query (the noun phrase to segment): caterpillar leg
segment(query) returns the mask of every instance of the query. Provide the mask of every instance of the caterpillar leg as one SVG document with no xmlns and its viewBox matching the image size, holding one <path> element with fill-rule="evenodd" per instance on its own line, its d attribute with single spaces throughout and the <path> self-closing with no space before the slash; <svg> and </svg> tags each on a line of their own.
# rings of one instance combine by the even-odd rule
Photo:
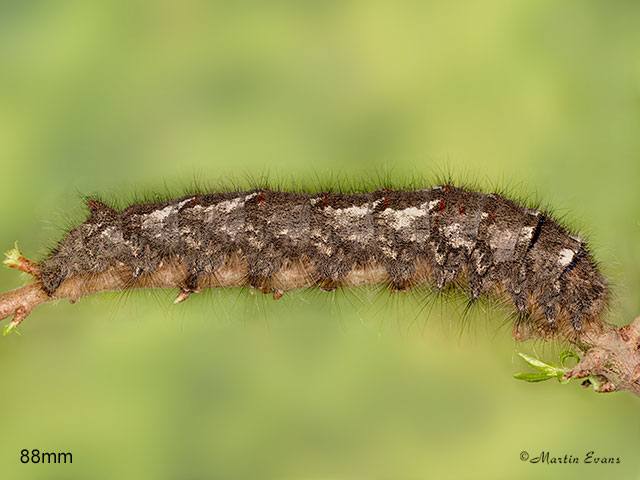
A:
<svg viewBox="0 0 640 480">
<path fill-rule="evenodd" d="M 173 303 L 178 304 L 183 302 L 188 299 L 191 294 L 200 292 L 201 290 L 199 283 L 198 275 L 194 273 L 190 273 L 184 281 L 183 286 L 181 286 L 178 294 Z"/>
<path fill-rule="evenodd" d="M 181 288 L 177 296 L 174 300 L 173 302 L 174 304 L 178 304 L 183 302 L 188 299 L 192 292 L 192 291 L 184 289 Z"/>
</svg>

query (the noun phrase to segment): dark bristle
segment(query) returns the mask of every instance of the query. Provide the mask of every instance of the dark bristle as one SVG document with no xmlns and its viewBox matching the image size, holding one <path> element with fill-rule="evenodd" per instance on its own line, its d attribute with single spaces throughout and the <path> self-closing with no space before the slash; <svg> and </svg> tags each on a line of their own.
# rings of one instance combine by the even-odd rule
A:
<svg viewBox="0 0 640 480">
<path fill-rule="evenodd" d="M 532 237 L 528 246 L 528 250 L 532 249 L 538 240 L 544 224 L 547 219 L 546 215 L 542 214 L 544 215 L 541 215 L 533 233 Z"/>
</svg>

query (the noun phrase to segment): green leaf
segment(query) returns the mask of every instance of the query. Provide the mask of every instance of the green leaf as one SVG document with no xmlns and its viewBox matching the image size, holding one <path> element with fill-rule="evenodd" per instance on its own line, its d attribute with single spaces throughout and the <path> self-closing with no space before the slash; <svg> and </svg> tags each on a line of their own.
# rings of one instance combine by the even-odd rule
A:
<svg viewBox="0 0 640 480">
<path fill-rule="evenodd" d="M 539 374 L 533 373 L 519 373 L 514 375 L 514 378 L 522 380 L 529 382 L 539 382 L 547 380 L 554 377 L 543 373 Z"/>
<path fill-rule="evenodd" d="M 544 373 L 551 374 L 554 376 L 557 374 L 558 368 L 555 364 L 547 363 L 532 357 L 524 353 L 520 352 L 517 354 L 522 357 L 529 365 L 535 369 Z"/>
<path fill-rule="evenodd" d="M 566 368 L 565 364 L 566 360 L 570 359 L 574 359 L 577 363 L 580 359 L 580 357 L 574 352 L 570 350 L 564 350 L 560 353 L 559 358 L 559 360 L 561 367 Z"/>
<path fill-rule="evenodd" d="M 22 334 L 16 329 L 17 325 L 18 324 L 12 321 L 7 325 L 5 327 L 3 331 L 3 336 L 5 336 L 9 334 L 13 331 L 14 331 L 20 335 Z"/>
<path fill-rule="evenodd" d="M 544 362 L 521 352 L 517 352 L 530 366 L 543 373 L 538 374 L 534 373 L 521 373 L 514 375 L 515 378 L 531 382 L 539 382 L 555 377 L 560 383 L 564 384 L 568 383 L 571 379 L 563 379 L 564 374 L 569 370 L 564 364 L 570 359 L 575 359 L 577 363 L 580 359 L 579 355 L 570 350 L 565 350 L 560 353 L 559 358 L 560 367 L 552 363 Z M 595 377 L 588 377 L 595 389 L 597 391 L 602 383 L 598 381 Z"/>
<path fill-rule="evenodd" d="M 4 253 L 6 257 L 2 263 L 8 268 L 18 265 L 20 257 L 21 257 L 21 253 L 18 248 L 17 240 L 14 245 L 14 248 Z"/>
</svg>

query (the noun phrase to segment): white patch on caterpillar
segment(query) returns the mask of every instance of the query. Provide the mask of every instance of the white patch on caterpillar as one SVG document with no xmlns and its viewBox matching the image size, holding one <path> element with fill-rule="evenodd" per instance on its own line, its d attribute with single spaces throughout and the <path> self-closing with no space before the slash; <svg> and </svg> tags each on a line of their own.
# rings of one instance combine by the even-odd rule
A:
<svg viewBox="0 0 640 480">
<path fill-rule="evenodd" d="M 218 210 L 225 213 L 229 213 L 234 210 L 244 205 L 246 198 L 253 198 L 249 195 L 244 197 L 238 197 L 232 200 L 227 200 L 211 206 L 206 208 L 208 209 L 214 207 Z M 254 196 L 258 194 L 252 194 Z"/>
<path fill-rule="evenodd" d="M 384 255 L 393 259 L 396 259 L 397 255 L 398 254 L 387 246 L 382 246 L 381 249 Z"/>
<path fill-rule="evenodd" d="M 190 208 L 194 213 L 203 210 L 204 212 L 202 216 L 204 222 L 209 223 L 216 222 L 220 231 L 230 236 L 233 240 L 239 233 L 244 232 L 244 210 L 236 211 L 244 207 L 246 199 L 250 199 L 257 195 L 256 193 L 242 197 L 238 197 L 231 200 L 227 200 L 204 207 L 201 205 L 196 205 Z M 224 221 L 218 221 L 218 214 L 229 214 L 233 211 L 235 216 L 230 218 L 237 218 L 240 214 L 242 227 L 236 226 Z M 180 231 L 186 231 L 184 229 Z"/>
<path fill-rule="evenodd" d="M 334 209 L 333 207 L 329 206 L 325 208 L 325 212 L 338 218 L 359 217 L 364 217 L 369 211 L 369 204 L 364 204 L 361 206 L 353 206 L 351 207 Z"/>
<path fill-rule="evenodd" d="M 433 200 L 429 202 L 428 203 L 428 209 L 431 210 L 435 208 L 435 207 L 439 205 L 441 200 L 437 199 L 439 200 Z"/>
<path fill-rule="evenodd" d="M 384 218 L 390 227 L 396 230 L 402 230 L 411 227 L 418 218 L 428 215 L 425 209 L 426 203 L 424 203 L 418 207 L 410 207 L 400 210 L 394 210 L 390 208 L 386 209 L 379 215 Z"/>
<path fill-rule="evenodd" d="M 159 210 L 154 211 L 147 215 L 143 222 L 142 227 L 145 228 L 153 228 L 156 224 L 160 223 L 172 213 L 176 211 L 176 206 L 171 205 Z"/>
<path fill-rule="evenodd" d="M 488 228 L 489 244 L 494 253 L 494 259 L 498 262 L 503 262 L 511 260 L 514 249 L 518 238 L 518 234 L 512 230 L 501 230 L 492 225 Z"/>
<path fill-rule="evenodd" d="M 460 248 L 464 247 L 470 250 L 475 245 L 475 241 L 468 238 L 463 232 L 459 223 L 454 223 L 446 226 L 441 229 L 445 237 L 450 245 L 454 248 Z"/>
<path fill-rule="evenodd" d="M 560 251 L 558 260 L 558 264 L 562 266 L 568 266 L 571 262 L 573 259 L 576 252 L 570 249 L 565 248 Z"/>
<path fill-rule="evenodd" d="M 143 230 L 156 230 L 155 238 L 160 238 L 162 235 L 161 231 L 163 227 L 163 224 L 168 217 L 174 214 L 177 215 L 181 207 L 192 200 L 192 196 L 175 205 L 170 205 L 159 210 L 156 210 L 146 215 L 143 215 L 144 218 L 141 226 Z"/>
<path fill-rule="evenodd" d="M 526 226 L 521 228 L 521 238 L 525 240 L 529 240 L 532 238 L 535 228 L 531 226 Z"/>
<path fill-rule="evenodd" d="M 363 224 L 363 220 L 374 210 L 369 202 L 362 205 L 336 209 L 329 206 L 324 208 L 324 212 L 335 220 L 334 225 L 338 226 L 342 229 L 349 229 L 351 233 L 347 236 L 343 236 L 346 231 L 342 233 L 343 237 L 350 241 L 357 242 L 364 244 L 369 242 L 373 234 L 372 224 L 368 229 Z"/>
<path fill-rule="evenodd" d="M 192 200 L 193 196 L 189 198 L 184 200 L 176 205 L 170 205 L 162 209 L 154 211 L 146 215 L 142 223 L 142 228 L 154 228 L 164 221 L 168 217 L 173 213 L 177 213 L 180 208 L 187 203 Z"/>
<path fill-rule="evenodd" d="M 365 205 L 335 209 L 329 206 L 324 209 L 324 212 L 335 219 L 335 224 L 345 227 L 357 225 L 361 220 L 363 220 L 370 211 L 369 204 L 363 204 Z M 350 235 L 349 239 L 354 241 L 359 239 L 358 235 L 354 233 L 353 235 Z"/>
<path fill-rule="evenodd" d="M 107 227 L 102 231 L 100 235 L 104 237 L 109 239 L 112 243 L 117 244 L 124 242 L 123 234 L 120 230 L 114 227 Z"/>
</svg>

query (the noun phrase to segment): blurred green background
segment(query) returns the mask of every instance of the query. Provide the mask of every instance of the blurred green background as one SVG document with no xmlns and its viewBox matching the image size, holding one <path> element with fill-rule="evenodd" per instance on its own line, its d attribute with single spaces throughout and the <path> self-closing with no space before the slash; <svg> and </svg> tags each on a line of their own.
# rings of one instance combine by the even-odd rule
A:
<svg viewBox="0 0 640 480">
<path fill-rule="evenodd" d="M 610 320 L 623 325 L 640 313 L 640 28 L 639 2 L 566 1 L 420 2 L 343 1 L 215 2 L 179 1 L 30 2 L 0 1 L 0 247 L 8 250 L 16 239 L 27 257 L 39 259 L 68 226 L 86 215 L 79 194 L 97 192 L 126 201 L 139 192 L 178 190 L 198 179 L 215 185 L 220 179 L 243 186 L 264 174 L 285 184 L 331 179 L 355 184 L 378 170 L 399 178 L 447 171 L 490 188 L 495 183 L 513 187 L 516 193 L 538 195 L 588 235 L 617 293 Z M 640 400 L 626 393 L 599 395 L 573 384 L 525 384 L 511 375 L 528 369 L 515 353 L 522 350 L 553 360 L 560 347 L 542 344 L 514 344 L 504 310 L 478 309 L 465 324 L 460 321 L 462 303 L 428 304 L 417 294 L 390 295 L 371 290 L 332 293 L 291 291 L 279 302 L 238 289 L 203 293 L 176 307 L 171 304 L 175 291 L 109 294 L 37 308 L 17 334 L 0 339 L 2 374 L 0 428 L 0 471 L 3 478 L 266 479 L 588 478 L 639 478 Z M 542 450 L 581 458 L 589 451 L 622 459 L 618 465 L 536 465 L 519 460 L 521 450 L 536 456 Z M 22 449 L 73 453 L 73 465 L 22 465 L 18 455 Z M 25 281 L 16 271 L 1 271 L 0 289 L 12 289 Z"/>
</svg>

